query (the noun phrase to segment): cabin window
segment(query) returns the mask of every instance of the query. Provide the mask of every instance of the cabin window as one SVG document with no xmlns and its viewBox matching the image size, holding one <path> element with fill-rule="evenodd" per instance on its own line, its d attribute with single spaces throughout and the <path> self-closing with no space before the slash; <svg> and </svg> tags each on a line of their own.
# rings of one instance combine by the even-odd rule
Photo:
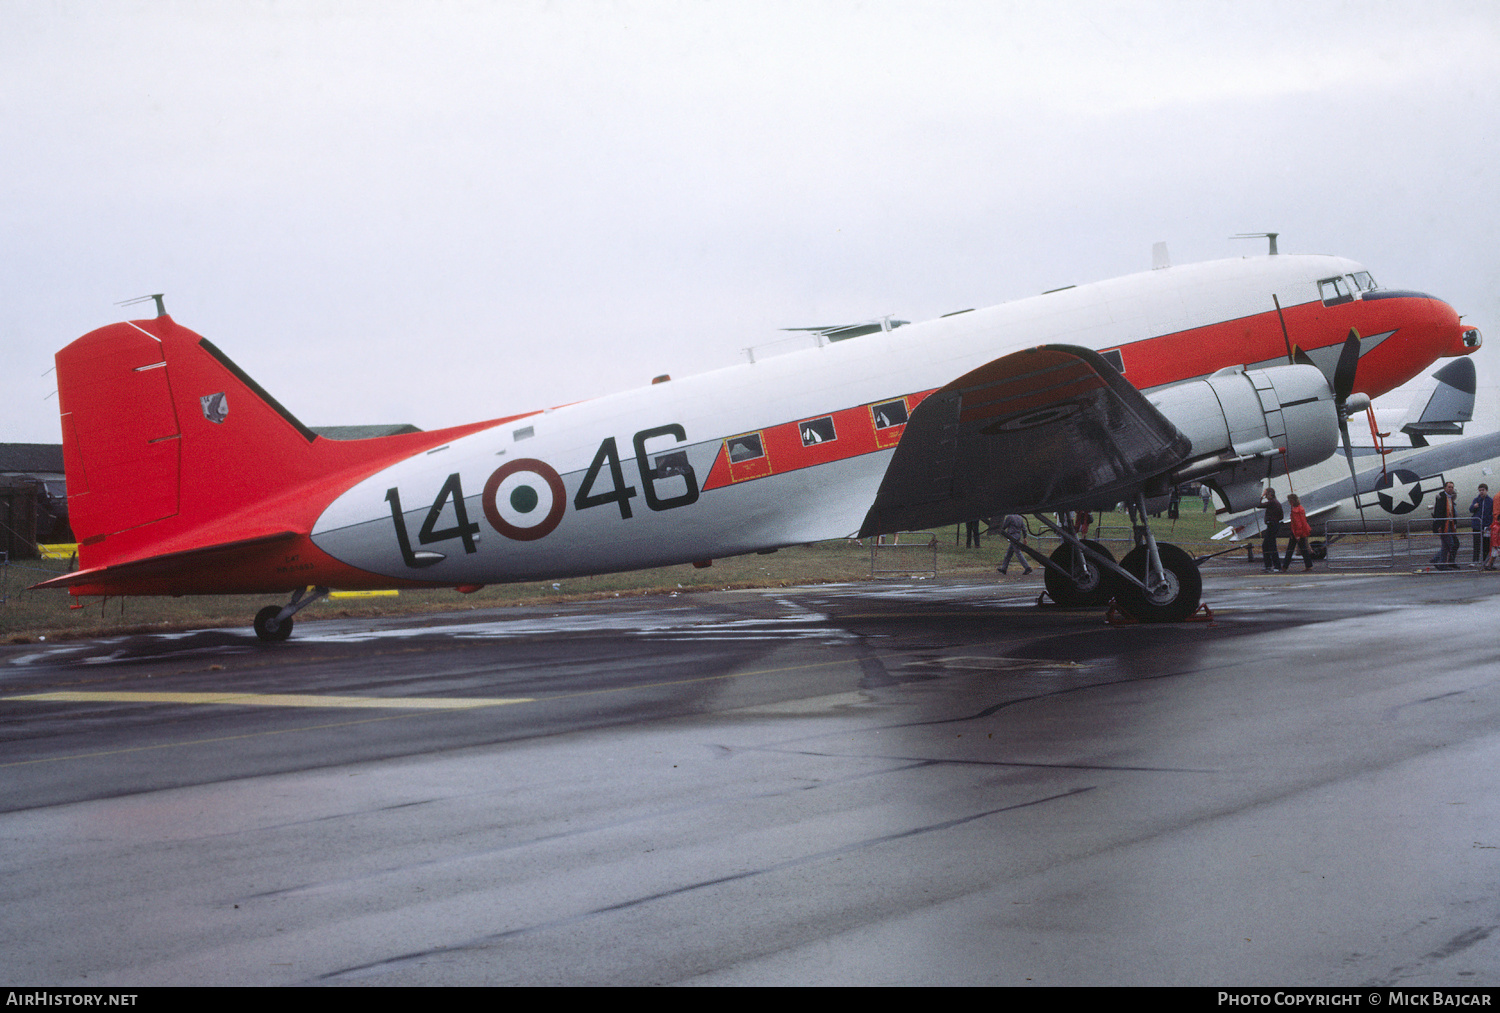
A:
<svg viewBox="0 0 1500 1013">
<path fill-rule="evenodd" d="M 1331 306 L 1353 301 L 1353 296 L 1349 290 L 1347 280 L 1343 276 L 1318 281 L 1322 301 L 1325 306 Z"/>
<path fill-rule="evenodd" d="M 908 413 L 904 398 L 876 405 L 871 407 L 876 429 L 886 429 L 905 424 L 908 420 Z"/>
<path fill-rule="evenodd" d="M 1354 289 L 1362 293 L 1374 290 L 1378 287 L 1369 272 L 1357 272 L 1349 276 L 1352 282 Z"/>
<path fill-rule="evenodd" d="M 733 464 L 765 457 L 761 438 L 759 434 L 748 434 L 731 438 L 727 442 L 729 459 Z"/>
<path fill-rule="evenodd" d="M 833 441 L 837 438 L 833 420 L 830 416 L 798 423 L 802 442 L 805 447 Z"/>
</svg>

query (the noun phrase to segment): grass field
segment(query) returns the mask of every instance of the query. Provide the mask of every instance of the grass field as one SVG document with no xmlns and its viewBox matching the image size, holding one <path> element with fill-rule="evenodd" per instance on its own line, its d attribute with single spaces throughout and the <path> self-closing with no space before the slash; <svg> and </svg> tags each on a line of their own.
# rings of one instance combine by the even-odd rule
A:
<svg viewBox="0 0 1500 1013">
<path fill-rule="evenodd" d="M 447 589 L 403 591 L 397 596 L 334 598 L 314 603 L 298 619 L 433 612 L 638 595 L 663 595 L 713 589 L 786 586 L 872 579 L 870 546 L 839 540 L 782 549 L 769 555 L 749 555 L 716 560 L 711 567 L 700 569 L 685 565 L 568 580 L 492 585 L 470 595 Z M 73 599 L 64 591 L 27 591 L 26 586 L 68 569 L 67 563 L 30 560 L 0 568 L 0 644 L 137 631 L 221 626 L 248 627 L 255 612 L 266 604 L 284 604 L 285 597 L 244 595 Z M 988 573 L 1001 582 L 1021 581 L 1020 568 L 1013 566 L 1007 578 L 994 573 L 1007 548 L 1000 536 L 985 538 L 981 549 L 964 549 L 962 531 L 952 527 L 936 532 L 938 573 Z M 1196 500 L 1188 500 L 1179 521 L 1154 521 L 1153 534 L 1196 554 L 1224 548 L 1208 539 L 1216 527 L 1211 513 L 1200 513 Z M 929 539 L 907 534 L 900 536 L 901 549 L 882 548 L 880 566 L 931 566 L 932 554 L 914 550 Z M 1129 547 L 1128 521 L 1123 513 L 1099 516 L 1099 536 L 1119 557 Z M 1049 553 L 1057 541 L 1050 537 L 1033 542 Z M 1023 579 L 1039 585 L 1039 573 Z"/>
</svg>

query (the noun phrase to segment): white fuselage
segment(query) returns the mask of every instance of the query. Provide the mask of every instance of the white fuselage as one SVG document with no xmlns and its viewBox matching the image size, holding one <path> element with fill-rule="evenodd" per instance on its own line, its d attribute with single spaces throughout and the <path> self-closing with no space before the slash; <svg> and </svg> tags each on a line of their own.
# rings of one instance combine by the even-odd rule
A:
<svg viewBox="0 0 1500 1013">
<path fill-rule="evenodd" d="M 891 458 L 891 446 L 869 447 L 842 457 L 818 446 L 818 427 L 802 430 L 802 444 L 825 455 L 814 465 L 780 468 L 768 456 L 765 471 L 713 486 L 711 476 L 726 473 L 732 437 L 757 436 L 767 450 L 781 430 L 811 420 L 921 395 L 1010 351 L 1055 342 L 1102 351 L 1126 346 L 1124 376 L 1140 386 L 1152 339 L 1273 311 L 1272 293 L 1285 308 L 1318 300 L 1318 278 L 1360 272 L 1361 266 L 1341 258 L 1281 256 L 1188 265 L 1114 279 L 550 409 L 467 436 L 387 468 L 344 491 L 322 512 L 311 533 L 317 546 L 339 560 L 374 574 L 459 585 L 589 574 L 692 561 L 852 534 L 860 528 Z M 1212 371 L 1195 363 L 1151 363 L 1161 387 Z M 1205 350 L 1213 369 L 1246 363 L 1226 326 L 1222 346 Z"/>
</svg>

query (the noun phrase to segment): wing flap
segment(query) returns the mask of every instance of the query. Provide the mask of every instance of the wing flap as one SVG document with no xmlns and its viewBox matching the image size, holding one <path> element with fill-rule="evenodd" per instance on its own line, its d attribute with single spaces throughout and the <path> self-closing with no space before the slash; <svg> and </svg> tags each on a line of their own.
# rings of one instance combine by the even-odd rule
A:
<svg viewBox="0 0 1500 1013">
<path fill-rule="evenodd" d="M 928 396 L 912 414 L 861 531 L 861 536 L 937 525 L 1002 513 L 1070 509 L 1115 501 L 1188 458 L 1192 444 L 1098 353 L 1077 346 L 1047 345 L 1007 355 L 966 374 Z"/>
</svg>

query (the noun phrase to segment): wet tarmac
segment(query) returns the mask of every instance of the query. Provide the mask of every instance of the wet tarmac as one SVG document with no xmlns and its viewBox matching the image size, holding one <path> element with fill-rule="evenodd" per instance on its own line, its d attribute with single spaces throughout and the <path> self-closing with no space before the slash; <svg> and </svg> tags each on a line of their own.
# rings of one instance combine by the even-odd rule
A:
<svg viewBox="0 0 1500 1013">
<path fill-rule="evenodd" d="M 1277 575 L 1218 565 L 1205 570 L 1213 623 L 1111 627 L 1100 612 L 1036 608 L 1036 586 L 949 580 L 710 593 L 397 619 L 301 622 L 289 643 L 261 646 L 247 628 L 0 648 L 0 978 L 21 985 L 294 984 L 915 984 L 1496 985 L 1500 975 L 1500 675 L 1495 574 Z"/>
</svg>

